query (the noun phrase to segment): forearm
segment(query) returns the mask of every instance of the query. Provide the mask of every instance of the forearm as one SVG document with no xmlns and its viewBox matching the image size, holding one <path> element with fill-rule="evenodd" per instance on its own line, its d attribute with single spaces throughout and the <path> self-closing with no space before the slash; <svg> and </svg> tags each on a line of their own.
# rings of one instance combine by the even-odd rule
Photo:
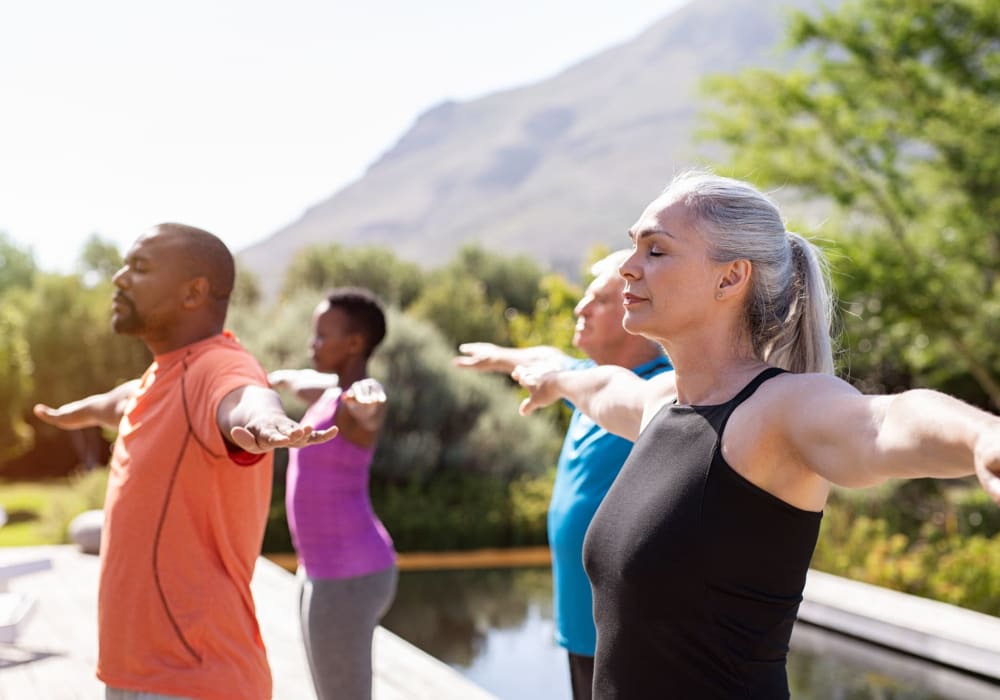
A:
<svg viewBox="0 0 1000 700">
<path fill-rule="evenodd" d="M 557 393 L 609 432 L 634 441 L 638 435 L 643 413 L 645 382 L 630 371 L 617 366 L 606 365 L 578 371 L 567 370 L 553 373 L 552 377 Z"/>
<path fill-rule="evenodd" d="M 62 429 L 70 430 L 96 426 L 111 429 L 117 428 L 129 399 L 136 393 L 140 381 L 136 379 L 124 383 L 105 393 L 92 395 L 63 405 L 55 409 L 40 404 L 35 407 L 35 414 L 43 420 Z"/>
<path fill-rule="evenodd" d="M 294 393 L 298 398 L 310 402 L 317 400 L 326 390 L 339 386 L 339 376 L 335 373 L 324 373 L 309 369 L 294 370 L 289 368 L 271 372 L 268 376 L 270 384 L 277 389 L 285 389 Z"/>
</svg>

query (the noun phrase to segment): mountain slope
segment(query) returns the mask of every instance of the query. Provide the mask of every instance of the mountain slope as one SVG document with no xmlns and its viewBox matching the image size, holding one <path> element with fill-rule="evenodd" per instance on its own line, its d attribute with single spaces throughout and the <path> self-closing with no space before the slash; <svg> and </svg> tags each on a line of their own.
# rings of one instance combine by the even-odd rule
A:
<svg viewBox="0 0 1000 700">
<path fill-rule="evenodd" d="M 543 263 L 576 276 L 588 248 L 599 242 L 616 248 L 625 244 L 625 230 L 676 171 L 699 164 L 691 137 L 698 107 L 695 88 L 704 75 L 775 63 L 787 7 L 816 5 L 802 0 L 694 0 L 627 43 L 601 53 L 543 82 L 463 103 L 445 102 L 420 115 L 409 131 L 358 180 L 307 211 L 300 219 L 239 254 L 241 264 L 258 274 L 267 297 L 275 294 L 286 266 L 298 250 L 314 244 L 385 245 L 401 257 L 431 266 L 445 261 L 461 244 L 474 241 L 491 250 L 535 255 Z"/>
</svg>

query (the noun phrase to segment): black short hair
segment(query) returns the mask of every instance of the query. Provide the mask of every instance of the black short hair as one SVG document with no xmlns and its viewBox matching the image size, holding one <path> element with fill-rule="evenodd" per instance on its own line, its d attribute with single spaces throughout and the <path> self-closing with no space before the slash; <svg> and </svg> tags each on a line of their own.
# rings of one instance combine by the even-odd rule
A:
<svg viewBox="0 0 1000 700">
<path fill-rule="evenodd" d="M 386 322 L 383 302 L 372 291 L 359 287 L 339 287 L 328 292 L 326 300 L 330 308 L 337 308 L 343 311 L 348 317 L 352 332 L 360 332 L 365 338 L 365 354 L 368 358 L 383 340 L 386 334 Z"/>
</svg>

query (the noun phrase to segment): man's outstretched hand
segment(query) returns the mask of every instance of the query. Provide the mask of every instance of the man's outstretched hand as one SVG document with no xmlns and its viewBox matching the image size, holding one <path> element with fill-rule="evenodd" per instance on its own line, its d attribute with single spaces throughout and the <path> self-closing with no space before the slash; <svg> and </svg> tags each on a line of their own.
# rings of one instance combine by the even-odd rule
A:
<svg viewBox="0 0 1000 700">
<path fill-rule="evenodd" d="M 88 427 L 95 424 L 90 411 L 82 409 L 76 404 L 80 402 L 74 402 L 55 408 L 40 403 L 34 405 L 33 410 L 34 415 L 44 422 L 64 430 L 73 430 Z"/>
<path fill-rule="evenodd" d="M 230 440 L 244 451 L 252 453 L 264 453 L 281 447 L 296 448 L 323 443 L 335 437 L 339 428 L 333 426 L 325 430 L 316 431 L 312 426 L 299 423 L 282 414 L 260 416 L 244 425 L 231 427 Z"/>
</svg>

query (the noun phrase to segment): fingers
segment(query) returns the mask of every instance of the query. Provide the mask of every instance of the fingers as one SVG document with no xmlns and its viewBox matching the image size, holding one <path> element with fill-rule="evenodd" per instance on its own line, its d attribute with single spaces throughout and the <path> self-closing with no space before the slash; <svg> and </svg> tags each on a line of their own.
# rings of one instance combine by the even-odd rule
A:
<svg viewBox="0 0 1000 700">
<path fill-rule="evenodd" d="M 528 415 L 551 404 L 557 397 L 546 383 L 545 378 L 552 369 L 540 365 L 530 366 L 518 365 L 511 373 L 511 377 L 529 392 L 529 396 L 522 401 L 519 407 L 519 413 L 524 416 Z"/>
<path fill-rule="evenodd" d="M 339 432 L 339 428 L 337 426 L 333 426 L 325 430 L 319 431 L 312 431 L 307 440 L 307 444 L 313 445 L 326 442 L 336 437 Z"/>
<path fill-rule="evenodd" d="M 519 414 L 523 416 L 531 415 L 538 407 L 530 396 L 522 400 L 519 406 Z"/>
<path fill-rule="evenodd" d="M 33 406 L 33 412 L 36 417 L 48 424 L 59 428 L 68 430 L 85 426 L 87 423 L 79 417 L 78 412 L 74 410 L 67 410 L 63 407 L 55 408 L 40 403 Z"/>
<path fill-rule="evenodd" d="M 336 425 L 324 430 L 314 430 L 312 426 L 292 423 L 287 426 L 276 426 L 252 427 L 236 426 L 230 432 L 231 441 L 246 452 L 255 453 L 264 453 L 281 447 L 292 448 L 298 448 L 322 443 L 334 438 L 338 434 L 339 430 Z"/>
<path fill-rule="evenodd" d="M 530 389 L 538 385 L 540 376 L 545 372 L 524 365 L 518 365 L 511 373 L 511 377 L 523 387 Z"/>
<path fill-rule="evenodd" d="M 276 370 L 268 373 L 268 382 L 273 387 L 281 387 L 289 383 L 291 377 L 288 370 Z"/>
<path fill-rule="evenodd" d="M 372 378 L 367 378 L 358 381 L 351 385 L 344 394 L 345 399 L 358 404 L 371 405 L 384 403 L 388 400 L 383 386 L 376 380 Z"/>
<path fill-rule="evenodd" d="M 494 354 L 497 346 L 491 343 L 479 342 L 473 342 L 469 343 L 463 343 L 458 346 L 458 350 L 462 355 L 454 357 L 452 361 L 455 366 L 462 368 L 485 370 L 489 370 L 494 362 Z"/>
<path fill-rule="evenodd" d="M 259 453 L 265 451 L 258 448 L 256 442 L 256 437 L 252 432 L 241 426 L 234 426 L 230 432 L 230 440 L 241 449 L 246 452 L 255 453 Z"/>
<path fill-rule="evenodd" d="M 55 411 L 54 409 L 44 404 L 38 403 L 33 406 L 33 412 L 36 417 L 43 420 L 48 421 Z"/>
<path fill-rule="evenodd" d="M 975 472 L 983 488 L 994 501 L 1000 504 L 1000 434 L 995 423 L 993 427 L 982 434 L 977 442 L 975 453 Z"/>
<path fill-rule="evenodd" d="M 989 470 L 985 467 L 981 467 L 977 469 L 977 476 L 984 489 L 991 498 L 1000 505 L 1000 474 Z M 996 468 L 1000 469 L 1000 465 Z"/>
<path fill-rule="evenodd" d="M 290 423 L 286 426 L 269 425 L 263 426 L 234 426 L 230 432 L 230 439 L 243 450 L 253 453 L 262 453 L 281 447 L 297 447 L 308 443 L 308 439 L 313 431 L 312 426 Z"/>
</svg>

